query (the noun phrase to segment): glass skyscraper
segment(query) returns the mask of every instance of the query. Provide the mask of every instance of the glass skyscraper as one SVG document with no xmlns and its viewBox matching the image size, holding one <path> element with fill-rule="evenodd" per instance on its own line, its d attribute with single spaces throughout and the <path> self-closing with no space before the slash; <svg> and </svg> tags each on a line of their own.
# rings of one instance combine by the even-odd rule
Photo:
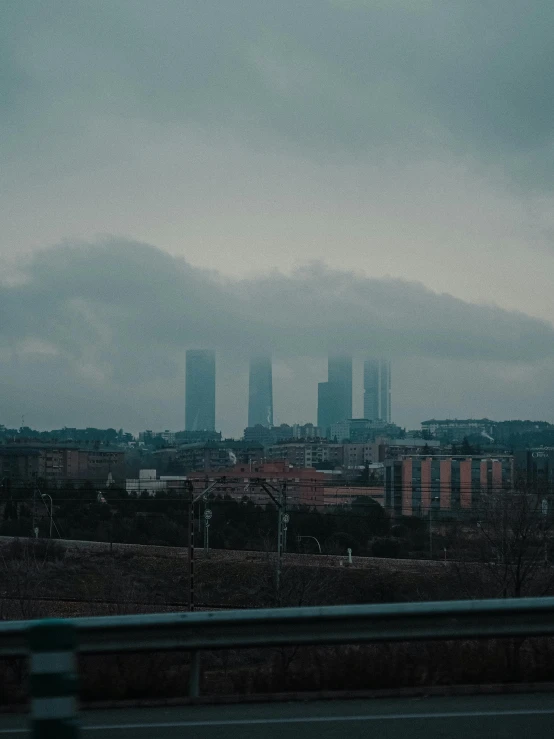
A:
<svg viewBox="0 0 554 739">
<path fill-rule="evenodd" d="M 391 364 L 389 360 L 383 360 L 369 359 L 364 362 L 364 417 L 369 420 L 381 420 L 387 423 L 391 423 Z"/>
<path fill-rule="evenodd" d="M 187 350 L 186 355 L 185 421 L 185 427 L 186 431 L 215 430 L 215 352 L 211 350 Z"/>
<path fill-rule="evenodd" d="M 370 420 L 376 420 L 380 418 L 380 399 L 379 386 L 380 366 L 378 360 L 366 360 L 364 363 L 364 418 Z"/>
<path fill-rule="evenodd" d="M 352 357 L 340 355 L 328 358 L 328 382 L 318 384 L 318 426 L 325 430 L 332 424 L 352 418 Z"/>
<path fill-rule="evenodd" d="M 248 427 L 259 425 L 269 428 L 273 427 L 273 400 L 272 377 L 272 363 L 271 356 L 257 356 L 250 359 L 249 384 Z"/>
</svg>

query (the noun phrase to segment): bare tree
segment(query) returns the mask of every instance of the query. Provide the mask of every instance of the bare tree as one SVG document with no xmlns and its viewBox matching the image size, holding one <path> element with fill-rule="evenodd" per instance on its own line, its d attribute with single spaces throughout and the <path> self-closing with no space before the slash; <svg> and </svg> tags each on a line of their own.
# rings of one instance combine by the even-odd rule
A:
<svg viewBox="0 0 554 739">
<path fill-rule="evenodd" d="M 453 568 L 458 573 L 460 585 L 466 597 L 513 598 L 544 595 L 551 591 L 554 581 L 554 568 L 549 564 L 548 557 L 553 525 L 552 506 L 548 496 L 537 490 L 521 485 L 513 489 L 481 492 L 472 523 L 462 523 L 455 528 L 455 536 L 452 542 Z M 521 650 L 525 639 L 509 639 L 504 641 L 506 675 L 511 675 L 513 679 L 521 679 Z"/>
<path fill-rule="evenodd" d="M 523 488 L 518 490 L 495 492 L 482 496 L 480 507 L 480 516 L 477 527 L 479 533 L 478 540 L 481 546 L 481 554 L 480 561 L 484 563 L 489 574 L 490 581 L 496 584 L 496 596 L 509 597 L 518 597 L 541 594 L 551 586 L 552 578 L 548 562 L 548 541 L 553 519 L 548 514 L 548 500 L 540 496 L 535 492 Z"/>
<path fill-rule="evenodd" d="M 548 563 L 548 550 L 553 520 L 547 497 L 539 495 L 536 491 L 522 487 L 517 489 L 492 491 L 481 493 L 476 510 L 477 521 L 472 525 L 457 527 L 457 541 L 452 543 L 458 572 L 462 583 L 470 597 L 517 597 L 541 595 L 548 591 L 552 584 L 554 572 Z"/>
</svg>

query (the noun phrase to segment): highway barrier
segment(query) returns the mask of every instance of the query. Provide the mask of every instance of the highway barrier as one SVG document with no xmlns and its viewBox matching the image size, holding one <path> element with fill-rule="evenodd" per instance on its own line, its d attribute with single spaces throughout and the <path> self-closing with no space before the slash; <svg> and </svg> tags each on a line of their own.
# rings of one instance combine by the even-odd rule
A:
<svg viewBox="0 0 554 739">
<path fill-rule="evenodd" d="M 31 651 L 30 673 L 31 681 L 31 726 L 33 739 L 76 739 L 78 735 L 78 727 L 76 719 L 76 694 L 77 690 L 76 669 L 76 641 L 75 630 L 72 624 L 66 621 L 53 619 L 35 622 L 29 629 L 29 644 Z"/>
<path fill-rule="evenodd" d="M 262 647 L 347 644 L 402 641 L 545 636 L 554 635 L 554 597 L 536 598 L 291 608 L 95 617 L 61 620 L 0 622 L 0 657 L 31 656 L 31 693 L 35 737 L 75 737 L 77 728 L 72 718 L 72 708 L 77 689 L 74 674 L 75 653 L 88 654 L 158 651 L 187 651 L 191 653 L 189 695 L 196 698 L 200 691 L 201 652 L 205 650 Z M 49 717 L 62 722 L 63 730 L 56 733 L 40 733 Z"/>
</svg>

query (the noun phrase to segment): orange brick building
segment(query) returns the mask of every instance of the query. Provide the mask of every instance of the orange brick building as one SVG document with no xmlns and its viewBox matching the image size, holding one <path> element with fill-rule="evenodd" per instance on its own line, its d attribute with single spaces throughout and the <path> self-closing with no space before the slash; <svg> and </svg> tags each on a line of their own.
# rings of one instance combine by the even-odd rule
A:
<svg viewBox="0 0 554 739">
<path fill-rule="evenodd" d="M 284 460 L 274 460 L 276 461 L 247 464 L 238 464 L 231 468 L 218 471 L 218 476 L 224 476 L 228 479 L 218 487 L 218 493 L 241 497 L 256 487 L 256 481 L 260 479 L 266 480 L 277 488 L 286 482 L 286 489 L 287 505 L 323 506 L 324 502 L 324 496 L 325 474 L 313 468 L 304 468 L 292 467 Z"/>
<path fill-rule="evenodd" d="M 474 456 L 452 456 L 446 457 L 438 456 L 411 456 L 398 460 L 386 460 L 385 465 L 385 507 L 396 515 L 416 516 L 428 513 L 430 509 L 443 512 L 469 512 L 475 507 L 481 493 L 506 490 L 512 486 L 514 475 L 514 458 L 510 454 L 496 457 Z"/>
</svg>

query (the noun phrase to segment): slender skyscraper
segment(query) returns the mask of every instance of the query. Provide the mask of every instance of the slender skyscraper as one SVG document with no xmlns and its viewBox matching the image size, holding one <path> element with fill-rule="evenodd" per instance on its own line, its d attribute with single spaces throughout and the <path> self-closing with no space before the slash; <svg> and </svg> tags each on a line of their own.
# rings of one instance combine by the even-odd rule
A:
<svg viewBox="0 0 554 739">
<path fill-rule="evenodd" d="M 387 423 L 391 423 L 391 364 L 389 360 L 382 359 L 380 363 L 380 418 Z"/>
<path fill-rule="evenodd" d="M 215 430 L 215 352 L 211 350 L 186 350 L 186 390 L 185 427 L 186 431 Z"/>
<path fill-rule="evenodd" d="M 391 423 L 391 364 L 389 360 L 379 360 L 371 359 L 364 362 L 364 417 L 369 420 L 381 420 L 387 423 Z"/>
<path fill-rule="evenodd" d="M 364 418 L 372 421 L 380 418 L 379 407 L 380 396 L 379 391 L 379 381 L 380 369 L 378 360 L 366 360 L 364 363 Z"/>
<path fill-rule="evenodd" d="M 352 418 L 352 358 L 345 356 L 335 356 L 328 359 L 328 382 L 318 384 L 318 426 L 325 430 L 332 424 Z"/>
<path fill-rule="evenodd" d="M 353 375 L 352 362 L 352 357 L 343 355 L 339 356 L 328 357 L 328 381 L 332 388 L 332 392 L 335 397 L 335 405 L 337 418 L 332 423 L 345 420 L 352 418 L 352 379 Z"/>
<path fill-rule="evenodd" d="M 317 426 L 322 430 L 323 435 L 326 435 L 331 424 L 335 422 L 334 419 L 336 415 L 335 409 L 333 408 L 329 382 L 322 382 L 318 384 Z"/>
<path fill-rule="evenodd" d="M 259 356 L 253 357 L 250 361 L 249 385 L 248 426 L 251 427 L 259 424 L 270 429 L 273 425 L 273 402 L 272 379 L 272 363 L 271 356 Z"/>
</svg>

